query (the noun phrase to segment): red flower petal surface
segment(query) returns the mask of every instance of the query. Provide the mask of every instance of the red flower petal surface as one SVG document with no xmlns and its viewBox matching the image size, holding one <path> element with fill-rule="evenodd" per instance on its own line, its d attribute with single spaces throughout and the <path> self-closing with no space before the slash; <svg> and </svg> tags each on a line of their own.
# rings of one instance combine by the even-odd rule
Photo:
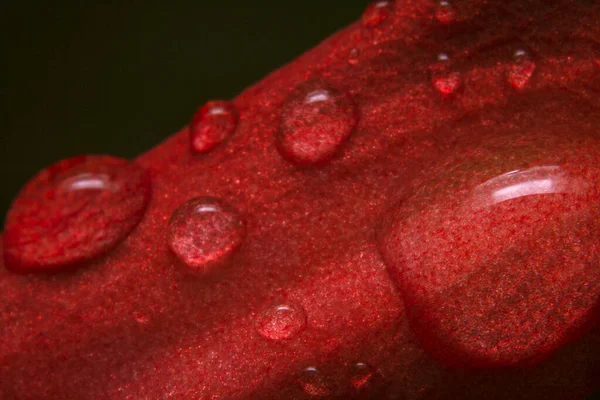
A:
<svg viewBox="0 0 600 400">
<path fill-rule="evenodd" d="M 43 225 L 52 182 L 35 178 L 33 183 L 45 186 L 12 208 L 2 247 L 7 262 L 0 269 L 0 399 L 450 399 L 583 399 L 599 386 L 600 364 L 598 241 L 600 128 L 600 7 L 592 1 L 384 1 L 368 7 L 363 18 L 237 96 L 219 116 L 202 111 L 192 124 L 134 161 L 150 177 L 152 195 L 146 208 L 140 206 L 147 198 L 139 185 L 128 185 L 105 201 L 74 201 L 67 217 Z M 36 242 L 45 245 L 19 254 L 56 267 L 77 261 L 78 268 L 24 268 L 15 273 L 15 247 Z M 111 227 L 108 245 L 90 246 L 89 233 L 97 226 Z M 210 263 L 210 274 L 194 271 L 205 262 Z M 136 206 L 133 218 L 127 213 L 134 198 Z M 66 240 L 79 231 L 84 240 Z M 62 215 L 60 206 L 48 215 Z"/>
</svg>

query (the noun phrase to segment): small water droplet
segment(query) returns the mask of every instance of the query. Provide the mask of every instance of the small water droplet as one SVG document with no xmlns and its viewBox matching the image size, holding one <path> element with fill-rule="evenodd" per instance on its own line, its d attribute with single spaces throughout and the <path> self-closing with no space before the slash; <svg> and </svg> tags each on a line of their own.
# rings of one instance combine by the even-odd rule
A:
<svg viewBox="0 0 600 400">
<path fill-rule="evenodd" d="M 238 124 L 239 118 L 238 112 L 232 103 L 225 101 L 212 101 L 207 103 L 199 109 L 193 117 L 189 129 L 191 148 L 192 152 L 199 153 L 204 153 L 209 151 L 229 137 L 235 130 Z"/>
<path fill-rule="evenodd" d="M 205 272 L 228 260 L 233 253 L 239 248 L 245 236 L 245 224 L 236 211 L 231 207 L 212 197 L 199 197 L 190 200 L 179 207 L 173 214 L 169 223 L 168 242 L 170 248 L 187 266 L 200 272 Z"/>
<path fill-rule="evenodd" d="M 338 91 L 319 82 L 313 82 L 299 86 L 289 97 L 284 107 L 277 136 L 277 147 L 283 157 L 297 164 L 307 165 L 323 163 L 329 160 L 341 147 L 351 134 L 357 122 L 358 114 L 353 101 L 347 94 Z"/>
<path fill-rule="evenodd" d="M 349 52 L 347 61 L 349 65 L 354 65 L 358 64 L 359 60 L 359 53 L 358 49 L 354 48 L 352 48 Z"/>
<path fill-rule="evenodd" d="M 439 1 L 436 7 L 434 16 L 437 21 L 441 24 L 446 25 L 453 23 L 456 19 L 456 12 L 453 6 L 447 1 Z"/>
<path fill-rule="evenodd" d="M 510 65 L 507 76 L 509 84 L 514 88 L 518 90 L 524 89 L 530 80 L 536 69 L 536 64 L 528 53 L 524 50 L 520 49 L 515 52 L 513 58 L 513 63 Z"/>
<path fill-rule="evenodd" d="M 356 391 L 361 391 L 367 388 L 371 381 L 374 374 L 374 370 L 371 366 L 367 364 L 362 362 L 358 362 L 352 366 L 352 370 L 351 385 Z"/>
<path fill-rule="evenodd" d="M 381 24 L 391 14 L 392 8 L 392 2 L 385 0 L 379 0 L 381 1 L 376 1 L 370 4 L 364 11 L 361 19 L 362 23 L 365 28 L 373 28 Z"/>
<path fill-rule="evenodd" d="M 305 328 L 307 321 L 307 315 L 301 307 L 291 304 L 285 304 L 269 308 L 259 320 L 258 325 L 258 330 L 263 337 L 273 340 L 280 340 L 289 339 L 295 336 Z"/>
<path fill-rule="evenodd" d="M 150 178 L 146 171 L 134 164 L 122 159 L 106 156 L 80 156 L 57 162 L 39 173 L 19 193 L 6 217 L 4 240 L 4 256 L 7 268 L 17 272 L 54 271 L 75 268 L 90 260 L 105 254 L 121 242 L 141 220 L 149 201 L 151 190 Z"/>
<path fill-rule="evenodd" d="M 150 320 L 150 318 L 146 314 L 139 312 L 134 315 L 135 318 L 138 323 L 143 325 L 148 323 Z"/>
<path fill-rule="evenodd" d="M 441 53 L 438 57 L 438 62 L 431 68 L 431 77 L 434 88 L 441 94 L 445 96 L 449 96 L 457 92 L 462 85 L 462 81 L 460 73 L 452 69 L 451 61 L 449 57 L 446 53 Z"/>
<path fill-rule="evenodd" d="M 316 367 L 311 366 L 304 369 L 301 374 L 300 379 L 300 383 L 305 392 L 310 396 L 314 397 L 318 397 L 327 396 L 331 393 L 331 389 L 329 384 L 326 378 Z"/>
</svg>

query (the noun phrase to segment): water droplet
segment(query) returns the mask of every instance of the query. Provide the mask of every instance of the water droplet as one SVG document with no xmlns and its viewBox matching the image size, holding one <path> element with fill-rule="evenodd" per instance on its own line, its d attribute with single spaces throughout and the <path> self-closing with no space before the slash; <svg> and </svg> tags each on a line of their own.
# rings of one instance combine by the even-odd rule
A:
<svg viewBox="0 0 600 400">
<path fill-rule="evenodd" d="M 441 94 L 445 96 L 449 96 L 457 92 L 460 88 L 462 84 L 462 80 L 459 72 L 453 70 L 449 56 L 445 53 L 441 53 L 438 57 L 438 63 L 431 68 L 431 75 L 432 83 L 435 89 Z"/>
<path fill-rule="evenodd" d="M 149 316 L 143 313 L 139 312 L 138 312 L 134 314 L 134 316 L 135 320 L 140 324 L 144 325 L 148 323 L 150 320 Z"/>
<path fill-rule="evenodd" d="M 328 396 L 331 392 L 330 386 L 326 378 L 316 367 L 311 366 L 304 369 L 300 377 L 300 383 L 305 392 L 306 393 L 311 396 L 316 397 Z"/>
<path fill-rule="evenodd" d="M 277 147 L 283 157 L 298 164 L 306 165 L 322 163 L 328 161 L 336 153 L 351 134 L 356 124 L 358 116 L 354 103 L 349 96 L 319 82 L 312 82 L 300 86 L 289 97 L 284 107 L 277 139 Z"/>
<path fill-rule="evenodd" d="M 383 22 L 391 14 L 392 8 L 392 2 L 385 0 L 380 0 L 372 3 L 366 8 L 361 18 L 363 26 L 366 28 L 373 28 L 377 26 Z"/>
<path fill-rule="evenodd" d="M 456 19 L 456 12 L 453 6 L 447 1 L 439 1 L 436 7 L 434 16 L 437 21 L 441 24 L 446 25 L 453 23 Z"/>
<path fill-rule="evenodd" d="M 536 65 L 530 55 L 524 50 L 518 50 L 514 53 L 513 62 L 509 68 L 507 76 L 509 84 L 514 88 L 518 90 L 524 89 L 535 71 Z"/>
<path fill-rule="evenodd" d="M 16 272 L 51 271 L 70 269 L 81 266 L 85 262 L 105 254 L 121 242 L 141 220 L 150 198 L 151 188 L 149 175 L 140 167 L 123 159 L 106 156 L 80 156 L 57 162 L 39 173 L 23 188 L 13 203 L 6 217 L 4 240 L 4 256 L 7 268 Z"/>
<path fill-rule="evenodd" d="M 261 318 L 258 323 L 258 329 L 261 335 L 272 340 L 280 340 L 289 339 L 295 336 L 305 328 L 307 320 L 306 314 L 302 308 L 298 306 L 287 304 L 272 307 L 268 309 Z"/>
<path fill-rule="evenodd" d="M 351 385 L 354 390 L 361 391 L 368 387 L 371 381 L 374 374 L 374 370 L 371 366 L 367 364 L 362 362 L 358 362 L 352 366 L 352 370 Z"/>
<path fill-rule="evenodd" d="M 354 65 L 358 64 L 359 60 L 359 53 L 358 49 L 354 48 L 352 48 L 349 52 L 347 61 L 349 65 Z"/>
<path fill-rule="evenodd" d="M 236 211 L 227 205 L 212 197 L 199 197 L 190 200 L 183 204 L 173 214 L 169 223 L 168 243 L 173 252 L 189 267 L 200 272 L 205 272 L 227 261 L 230 257 L 240 246 L 245 236 L 245 224 Z"/>
<path fill-rule="evenodd" d="M 209 151 L 229 137 L 235 130 L 238 124 L 239 116 L 237 111 L 232 103 L 224 101 L 212 101 L 207 103 L 197 111 L 192 120 L 189 128 L 191 148 L 194 153 L 204 153 Z"/>
</svg>

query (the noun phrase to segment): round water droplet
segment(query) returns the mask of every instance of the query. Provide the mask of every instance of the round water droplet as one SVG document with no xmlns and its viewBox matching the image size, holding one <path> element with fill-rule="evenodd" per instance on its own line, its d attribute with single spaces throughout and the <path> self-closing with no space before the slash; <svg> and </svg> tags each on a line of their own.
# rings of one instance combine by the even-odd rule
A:
<svg viewBox="0 0 600 400">
<path fill-rule="evenodd" d="M 138 323 L 143 325 L 148 323 L 150 320 L 149 316 L 143 313 L 139 312 L 138 312 L 134 314 L 134 317 L 135 319 Z"/>
<path fill-rule="evenodd" d="M 318 81 L 302 85 L 291 94 L 284 107 L 277 137 L 277 147 L 283 157 L 295 163 L 303 165 L 317 164 L 326 162 L 336 153 L 351 134 L 356 124 L 358 116 L 354 103 L 348 95 L 326 86 Z"/>
<path fill-rule="evenodd" d="M 192 152 L 199 153 L 204 153 L 209 151 L 229 137 L 235 130 L 238 124 L 239 118 L 238 112 L 232 103 L 224 101 L 211 101 L 204 105 L 197 111 L 192 120 L 189 128 L 191 148 Z"/>
<path fill-rule="evenodd" d="M 245 235 L 245 224 L 236 211 L 227 205 L 212 197 L 198 197 L 190 200 L 179 207 L 173 214 L 169 223 L 168 243 L 173 252 L 189 267 L 204 273 L 228 260 L 241 244 Z"/>
<path fill-rule="evenodd" d="M 150 197 L 151 188 L 149 175 L 141 168 L 125 160 L 107 156 L 81 156 L 60 161 L 43 170 L 26 185 L 15 199 L 6 217 L 4 239 L 4 257 L 7 268 L 16 272 L 53 271 L 75 268 L 90 260 L 103 255 L 120 243 L 133 229 L 142 218 Z"/>
<path fill-rule="evenodd" d="M 438 63 L 431 68 L 431 75 L 432 83 L 437 92 L 445 96 L 449 96 L 457 92 L 462 85 L 462 81 L 460 73 L 452 69 L 451 61 L 449 57 L 446 53 L 441 53 L 438 57 Z"/>
<path fill-rule="evenodd" d="M 300 379 L 300 383 L 305 392 L 310 396 L 315 397 L 319 397 L 328 396 L 331 392 L 331 388 L 325 376 L 315 367 L 311 366 L 304 369 L 301 374 Z"/>
<path fill-rule="evenodd" d="M 366 8 L 363 14 L 361 19 L 362 23 L 365 28 L 373 28 L 377 26 L 383 22 L 391 14 L 392 10 L 392 2 L 385 0 L 380 0 L 372 3 Z"/>
<path fill-rule="evenodd" d="M 452 23 L 456 20 L 456 12 L 453 6 L 447 1 L 439 1 L 436 7 L 434 17 L 439 23 L 444 25 L 448 25 Z"/>
<path fill-rule="evenodd" d="M 273 340 L 280 340 L 289 339 L 295 336 L 305 328 L 307 320 L 306 314 L 301 307 L 289 304 L 284 304 L 273 307 L 267 310 L 258 322 L 258 330 L 263 337 Z"/>
<path fill-rule="evenodd" d="M 354 48 L 352 48 L 349 52 L 347 61 L 349 65 L 354 65 L 358 64 L 359 60 L 359 53 L 358 49 Z"/>
<path fill-rule="evenodd" d="M 510 66 L 507 75 L 509 84 L 514 88 L 518 90 L 524 89 L 530 80 L 536 69 L 536 64 L 528 53 L 523 50 L 518 50 L 514 53 L 513 62 Z"/>
<path fill-rule="evenodd" d="M 374 374 L 374 370 L 371 366 L 367 364 L 362 362 L 358 362 L 352 366 L 352 371 L 351 384 L 352 388 L 356 391 L 361 391 L 365 389 L 369 386 Z"/>
</svg>

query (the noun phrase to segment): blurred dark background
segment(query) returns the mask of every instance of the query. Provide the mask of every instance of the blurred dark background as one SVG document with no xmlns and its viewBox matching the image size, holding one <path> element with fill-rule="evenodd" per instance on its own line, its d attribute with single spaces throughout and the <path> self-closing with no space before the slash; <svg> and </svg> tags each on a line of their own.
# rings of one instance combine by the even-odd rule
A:
<svg viewBox="0 0 600 400">
<path fill-rule="evenodd" d="M 101 4 L 56 0 L 52 2 L 12 2 L 3 6 L 0 16 L 1 69 L 2 73 L 0 223 L 20 187 L 39 170 L 60 159 L 86 153 L 102 153 L 131 158 L 154 146 L 186 124 L 196 108 L 208 100 L 233 98 L 242 90 L 316 45 L 331 34 L 359 18 L 368 0 L 327 1 L 319 0 L 286 1 L 276 0 L 253 0 L 160 2 L 156 1 Z"/>
<path fill-rule="evenodd" d="M 184 1 L 176 2 L 113 2 L 109 4 L 57 0 L 50 2 L 12 2 L 3 6 L 0 17 L 0 37 L 2 66 L 1 161 L 0 223 L 21 186 L 42 168 L 60 159 L 86 153 L 102 153 L 131 158 L 154 146 L 185 125 L 198 106 L 210 99 L 230 99 L 275 69 L 289 62 L 333 33 L 359 18 L 368 2 L 364 0 L 326 1 L 318 0 L 288 1 L 272 0 Z"/>
</svg>

